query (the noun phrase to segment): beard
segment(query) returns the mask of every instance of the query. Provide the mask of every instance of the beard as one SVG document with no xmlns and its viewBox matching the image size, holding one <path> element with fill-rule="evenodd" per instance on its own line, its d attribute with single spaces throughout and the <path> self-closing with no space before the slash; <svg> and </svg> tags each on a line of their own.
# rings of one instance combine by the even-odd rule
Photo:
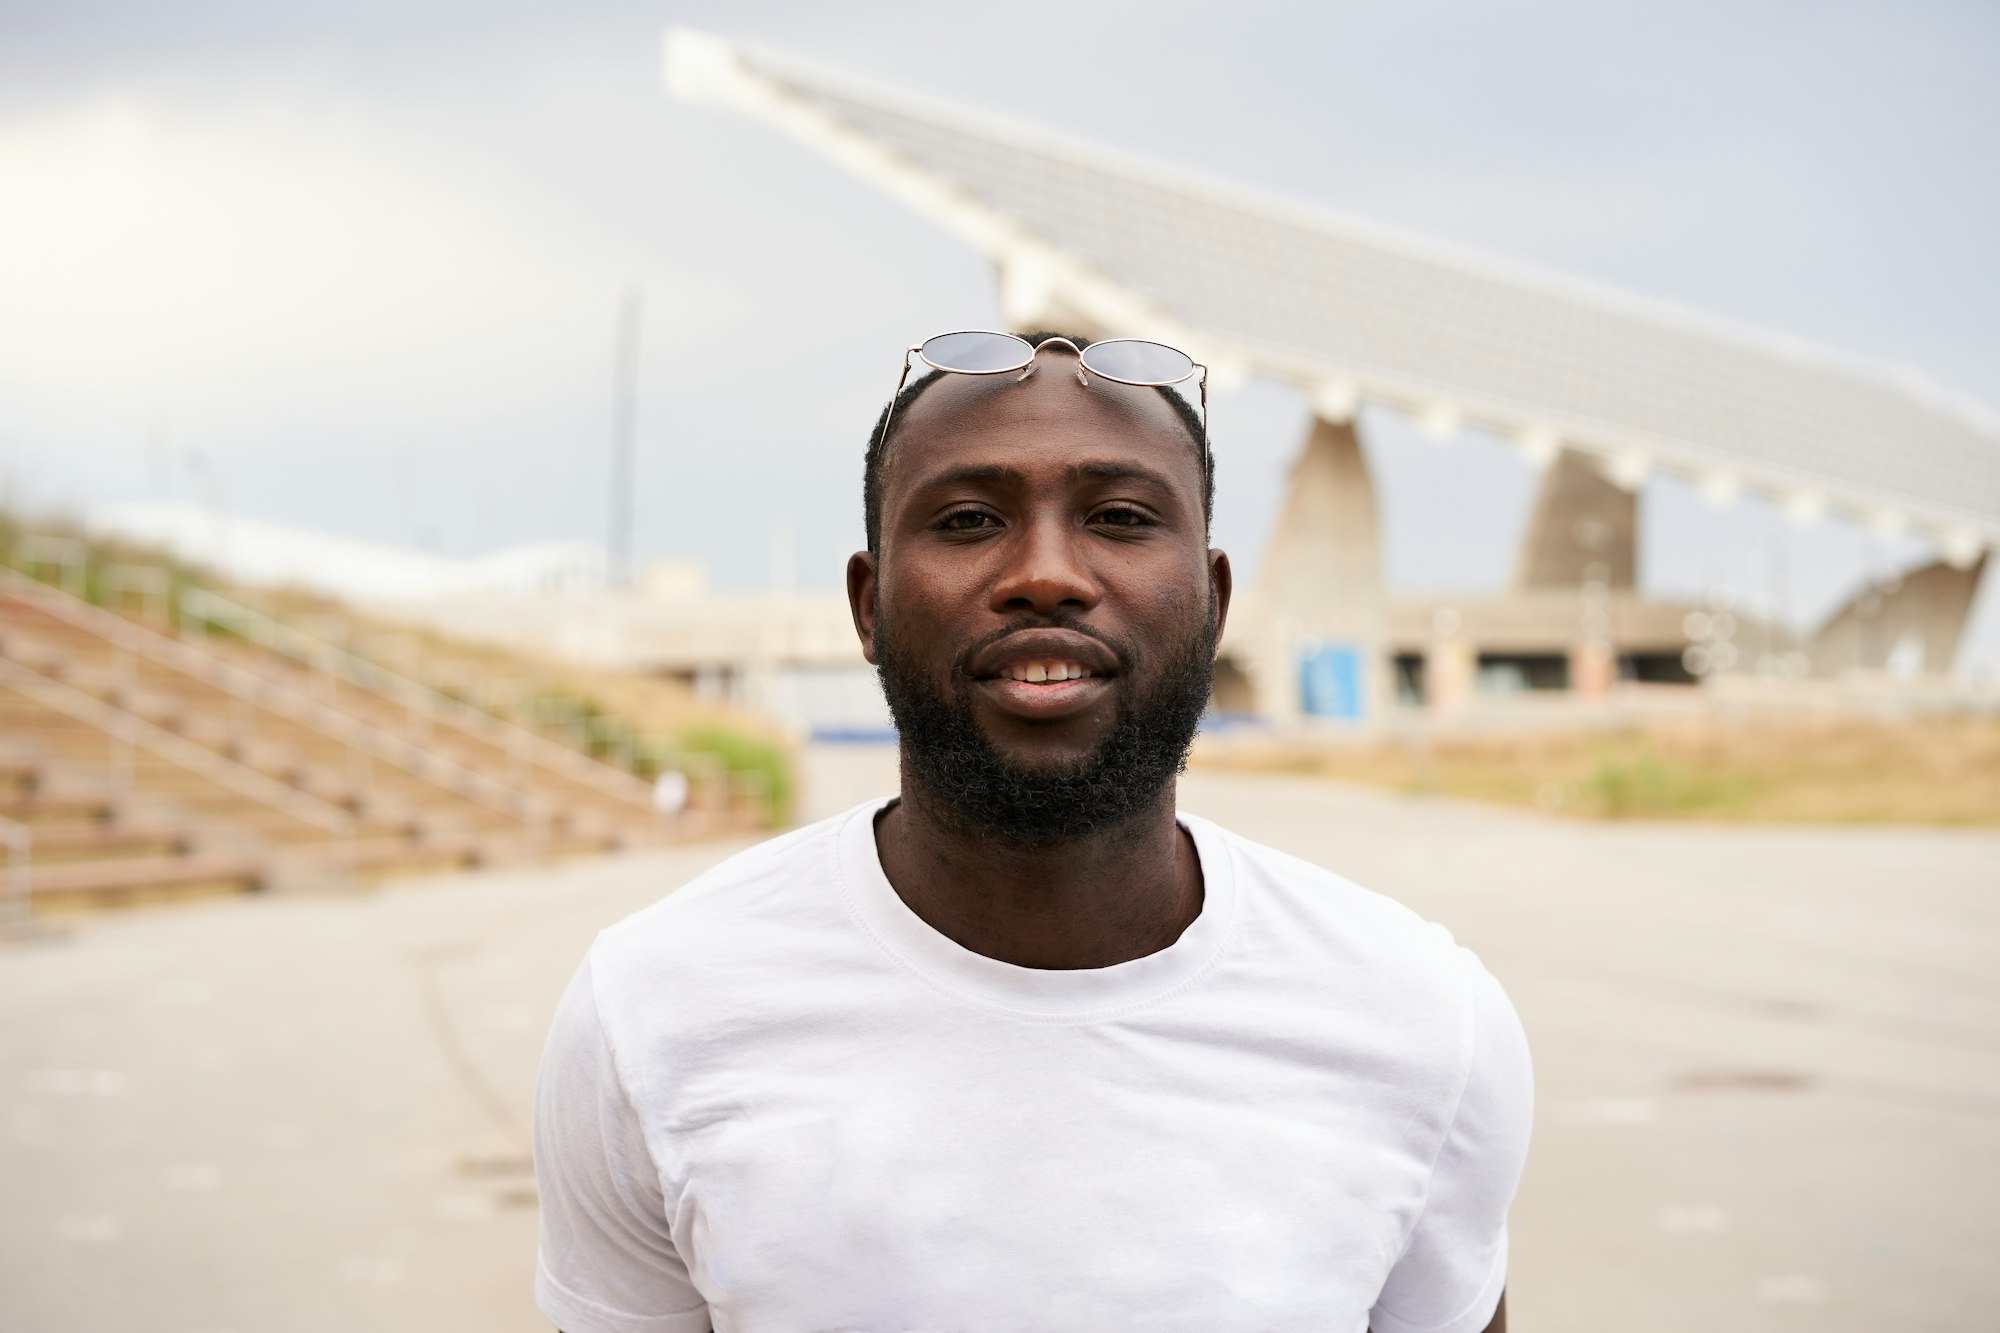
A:
<svg viewBox="0 0 2000 1333">
<path fill-rule="evenodd" d="M 973 677 L 965 670 L 966 653 L 953 666 L 948 685 L 941 689 L 906 655 L 887 618 L 877 617 L 875 640 L 878 676 L 899 736 L 903 785 L 928 797 L 926 804 L 957 829 L 1033 844 L 1076 838 L 1109 829 L 1152 807 L 1185 766 L 1198 725 L 1210 696 L 1218 628 L 1212 598 L 1206 614 L 1181 640 L 1166 645 L 1156 678 L 1141 690 L 1132 653 L 1100 636 L 1126 669 L 1111 731 L 1087 754 L 1054 764 L 1027 766 L 1009 761 L 980 728 L 972 704 Z M 1087 632 L 1074 624 L 1036 620 L 1012 628 L 1058 627 Z"/>
</svg>

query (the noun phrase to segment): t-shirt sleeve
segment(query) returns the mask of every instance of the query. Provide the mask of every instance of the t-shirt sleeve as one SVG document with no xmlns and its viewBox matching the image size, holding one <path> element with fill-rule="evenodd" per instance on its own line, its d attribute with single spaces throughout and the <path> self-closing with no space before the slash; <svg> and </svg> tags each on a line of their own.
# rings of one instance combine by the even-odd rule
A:
<svg viewBox="0 0 2000 1333">
<path fill-rule="evenodd" d="M 1525 1160 L 1532 1120 L 1533 1084 L 1528 1047 L 1520 1021 L 1500 985 L 1469 952 L 1461 956 L 1471 972 L 1470 1057 L 1464 1086 L 1433 1167 L 1426 1201 L 1404 1251 L 1391 1270 L 1369 1319 L 1373 1333 L 1480 1333 L 1489 1325 L 1507 1282 L 1507 1216 Z"/>
<path fill-rule="evenodd" d="M 661 1183 L 600 1017 L 590 963 L 587 959 L 573 978 L 558 1007 L 539 1070 L 534 1103 L 534 1158 L 540 1201 L 540 1239 L 535 1290 L 539 1309 L 565 1333 L 709 1333 L 709 1313 L 671 1239 Z"/>
</svg>

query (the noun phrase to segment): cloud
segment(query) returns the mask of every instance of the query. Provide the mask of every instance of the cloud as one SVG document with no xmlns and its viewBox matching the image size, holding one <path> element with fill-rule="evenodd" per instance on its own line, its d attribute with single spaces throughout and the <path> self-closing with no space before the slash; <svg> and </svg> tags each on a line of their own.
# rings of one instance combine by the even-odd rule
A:
<svg viewBox="0 0 2000 1333">
<path fill-rule="evenodd" d="M 488 193 L 355 115 L 294 104 L 193 108 L 102 96 L 0 127 L 0 374 L 15 395 L 58 401 L 101 396 L 108 387 L 155 410 L 193 415 L 312 400 L 335 385 L 382 403 L 463 400 L 491 386 L 546 376 L 584 310 L 596 335 L 603 295 L 621 282 L 619 257 L 574 244 L 557 220 L 539 214 L 516 193 Z M 677 308 L 700 310 L 716 298 L 687 281 L 672 294 Z"/>
</svg>

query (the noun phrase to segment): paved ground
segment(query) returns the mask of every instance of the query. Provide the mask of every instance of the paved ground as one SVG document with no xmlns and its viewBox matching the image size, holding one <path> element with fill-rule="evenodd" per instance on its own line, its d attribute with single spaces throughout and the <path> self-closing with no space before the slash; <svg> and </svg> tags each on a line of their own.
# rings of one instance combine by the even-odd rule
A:
<svg viewBox="0 0 2000 1333">
<path fill-rule="evenodd" d="M 1536 1142 L 1517 1212 L 1512 1304 L 1518 1327 L 1564 1333 L 1772 1330 L 1960 1330 L 1995 1327 L 2000 1277 L 1990 1255 L 2000 1224 L 2000 837 L 1941 833 L 1589 827 L 1286 778 L 1195 776 L 1183 804 L 1407 901 L 1478 949 L 1513 992 L 1535 1046 L 1541 1091 Z M 543 1329 L 528 1296 L 534 1217 L 524 1124 L 536 1054 L 553 1001 L 595 928 L 655 898 L 733 848 L 714 845 L 530 872 L 429 880 L 354 899 L 246 900 L 93 919 L 65 943 L 0 949 L 0 1328 L 88 1333 Z M 824 809 L 890 783 L 883 750 L 817 752 L 809 788 Z"/>
</svg>

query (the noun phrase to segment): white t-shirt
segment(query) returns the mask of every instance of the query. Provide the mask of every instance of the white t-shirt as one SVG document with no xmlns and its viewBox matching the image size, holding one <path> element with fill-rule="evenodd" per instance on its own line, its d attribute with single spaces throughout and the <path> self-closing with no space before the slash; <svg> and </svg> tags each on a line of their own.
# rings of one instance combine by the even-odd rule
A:
<svg viewBox="0 0 2000 1333">
<path fill-rule="evenodd" d="M 1170 948 L 1111 968 L 1071 971 L 1024 969 L 969 952 L 930 928 L 895 894 L 877 859 L 873 802 L 744 852 L 599 936 L 559 1006 L 539 1075 L 534 1124 L 542 1225 L 536 1297 L 565 1333 L 796 1333 L 806 1330 L 1217 1333 L 1480 1333 L 1506 1282 L 1506 1215 L 1526 1153 L 1533 1091 L 1526 1039 L 1499 984 L 1443 929 L 1326 871 L 1185 815 L 1205 875 L 1202 912 Z"/>
</svg>

